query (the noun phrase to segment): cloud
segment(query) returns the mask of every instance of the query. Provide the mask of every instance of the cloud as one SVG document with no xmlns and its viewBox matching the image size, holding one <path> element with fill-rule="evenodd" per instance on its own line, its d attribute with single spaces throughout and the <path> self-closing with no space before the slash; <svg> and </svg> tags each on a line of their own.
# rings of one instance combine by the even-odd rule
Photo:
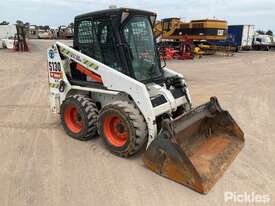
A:
<svg viewBox="0 0 275 206">
<path fill-rule="evenodd" d="M 152 0 L 87 0 L 8 0 L 1 2 L 0 13 L 0 20 L 7 20 L 14 22 L 18 19 L 36 24 L 48 24 L 56 26 L 62 24 L 67 24 L 73 20 L 74 16 L 79 14 L 102 9 L 106 9 L 110 5 L 116 5 L 120 7 L 129 7 L 148 10 L 151 10 L 158 13 L 159 18 L 172 17 L 184 17 L 186 20 L 202 18 L 212 18 L 214 17 L 227 20 L 231 24 L 253 24 L 262 29 L 271 29 L 275 30 L 275 0 L 269 0 L 206 0 Z"/>
</svg>

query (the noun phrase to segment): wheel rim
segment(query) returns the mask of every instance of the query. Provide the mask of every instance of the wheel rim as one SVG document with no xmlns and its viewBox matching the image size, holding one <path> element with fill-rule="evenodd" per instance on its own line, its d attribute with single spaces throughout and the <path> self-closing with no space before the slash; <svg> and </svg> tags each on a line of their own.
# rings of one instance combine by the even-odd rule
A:
<svg viewBox="0 0 275 206">
<path fill-rule="evenodd" d="M 67 107 L 64 112 L 64 119 L 67 126 L 69 130 L 74 133 L 79 133 L 81 131 L 83 124 L 82 118 L 81 117 L 76 107 L 72 105 L 71 105 Z"/>
<path fill-rule="evenodd" d="M 107 117 L 106 117 L 103 122 L 103 130 L 106 137 L 110 144 L 116 147 L 121 147 L 125 145 L 128 139 L 129 135 L 128 127 L 127 126 L 125 122 L 120 116 L 115 115 L 111 115 Z"/>
</svg>

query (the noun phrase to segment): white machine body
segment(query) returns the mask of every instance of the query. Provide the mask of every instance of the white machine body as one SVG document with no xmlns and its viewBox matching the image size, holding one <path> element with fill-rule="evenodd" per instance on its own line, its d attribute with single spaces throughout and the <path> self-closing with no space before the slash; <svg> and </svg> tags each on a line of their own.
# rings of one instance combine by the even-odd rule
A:
<svg viewBox="0 0 275 206">
<path fill-rule="evenodd" d="M 191 108 L 191 99 L 187 86 L 184 91 L 186 95 L 175 98 L 167 88 L 154 83 L 145 84 L 134 79 L 100 62 L 60 42 L 56 42 L 52 47 L 47 50 L 47 54 L 48 64 L 47 64 L 50 93 L 49 98 L 51 111 L 54 113 L 60 113 L 60 106 L 67 96 L 76 91 L 90 92 L 94 100 L 98 102 L 103 106 L 116 100 L 122 100 L 129 101 L 129 97 L 132 99 L 144 117 L 147 124 L 149 134 L 147 147 L 152 141 L 158 134 L 156 121 L 156 117 L 163 114 L 170 114 L 175 111 L 176 111 L 179 106 L 183 106 L 187 110 Z M 77 63 L 101 77 L 104 88 L 96 88 L 74 85 L 71 84 L 67 77 L 70 73 L 69 64 L 72 62 Z M 183 76 L 167 68 L 163 68 L 164 76 L 167 77 L 176 75 L 181 77 Z M 162 95 L 165 99 L 161 104 L 153 106 L 152 101 Z M 187 84 L 182 78 L 182 84 Z"/>
</svg>

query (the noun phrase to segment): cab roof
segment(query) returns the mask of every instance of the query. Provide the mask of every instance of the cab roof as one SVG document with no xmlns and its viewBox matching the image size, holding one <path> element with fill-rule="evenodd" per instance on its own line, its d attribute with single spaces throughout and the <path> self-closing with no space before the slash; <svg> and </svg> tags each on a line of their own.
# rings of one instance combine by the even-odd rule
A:
<svg viewBox="0 0 275 206">
<path fill-rule="evenodd" d="M 83 19 L 91 17 L 106 16 L 121 15 L 122 12 L 127 12 L 135 14 L 145 15 L 150 16 L 156 16 L 156 13 L 148 11 L 135 9 L 129 8 L 116 8 L 114 9 L 109 9 L 97 11 L 87 13 L 79 15 L 75 17 L 75 20 Z"/>
</svg>

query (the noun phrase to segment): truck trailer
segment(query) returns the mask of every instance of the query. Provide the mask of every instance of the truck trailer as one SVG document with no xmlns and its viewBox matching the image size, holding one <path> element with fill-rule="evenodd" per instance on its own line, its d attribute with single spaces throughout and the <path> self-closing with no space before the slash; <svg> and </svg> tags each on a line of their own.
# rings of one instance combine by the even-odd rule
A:
<svg viewBox="0 0 275 206">
<path fill-rule="evenodd" d="M 229 25 L 228 28 L 228 36 L 231 41 L 233 41 L 233 42 L 238 49 L 239 50 L 251 50 L 252 48 L 253 39 L 254 35 L 254 25 Z"/>
</svg>

